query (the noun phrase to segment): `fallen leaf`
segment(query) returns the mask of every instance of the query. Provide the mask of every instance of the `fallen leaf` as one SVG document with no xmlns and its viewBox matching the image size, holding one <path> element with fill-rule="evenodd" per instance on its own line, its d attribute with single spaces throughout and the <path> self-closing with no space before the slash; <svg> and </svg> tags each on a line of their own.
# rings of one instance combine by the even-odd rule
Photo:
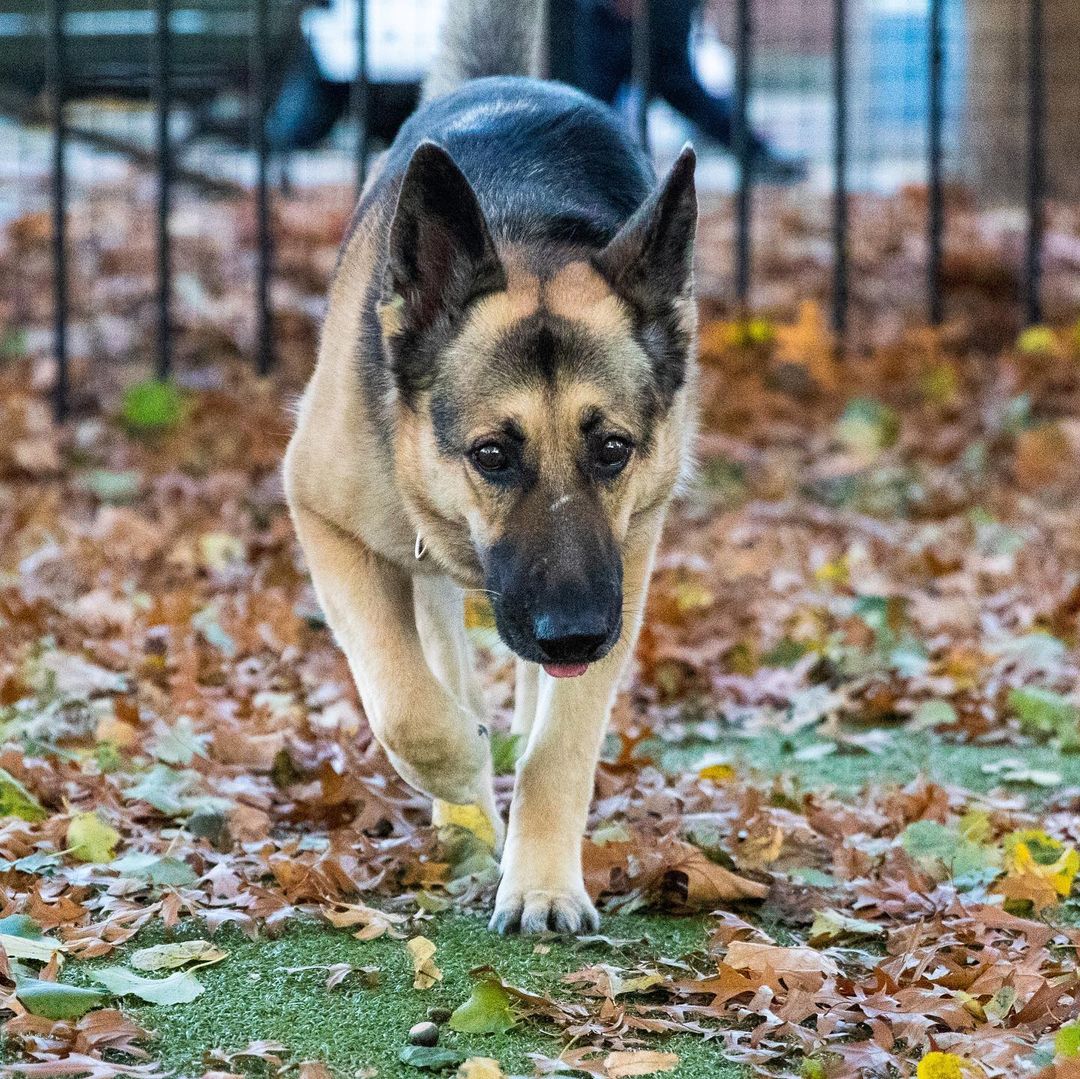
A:
<svg viewBox="0 0 1080 1079">
<path fill-rule="evenodd" d="M 119 966 L 111 966 L 90 971 L 90 976 L 117 996 L 135 996 L 149 1003 L 166 1006 L 191 1002 L 204 992 L 204 987 L 191 973 L 177 972 L 164 979 L 143 978 Z"/>
<path fill-rule="evenodd" d="M 54 1020 L 67 1020 L 76 1019 L 102 1004 L 107 998 L 107 994 L 93 989 L 69 985 L 63 983 L 27 978 L 17 980 L 15 995 L 31 1014 Z"/>
<path fill-rule="evenodd" d="M 82 862 L 103 863 L 112 861 L 115 856 L 115 849 L 121 837 L 119 832 L 100 818 L 96 812 L 84 812 L 71 817 L 66 834 L 66 842 L 73 856 Z"/>
<path fill-rule="evenodd" d="M 157 945 L 141 949 L 132 954 L 129 961 L 135 969 L 143 971 L 154 971 L 179 968 L 194 963 L 205 965 L 216 963 L 227 957 L 228 953 L 218 948 L 207 940 L 189 940 L 168 944 Z"/>
<path fill-rule="evenodd" d="M 0 817 L 16 817 L 29 821 L 37 821 L 44 820 L 48 814 L 40 803 L 17 779 L 4 769 L 0 767 Z"/>
<path fill-rule="evenodd" d="M 724 958 L 727 965 L 737 970 L 749 970 L 759 973 L 771 970 L 779 975 L 792 974 L 819 974 L 827 976 L 834 976 L 840 973 L 839 967 L 832 958 L 813 948 L 801 946 L 788 947 L 736 940 L 730 943 Z"/>
<path fill-rule="evenodd" d="M 499 982 L 485 979 L 474 986 L 470 998 L 456 1008 L 447 1023 L 451 1029 L 459 1032 L 476 1034 L 504 1032 L 516 1025 L 516 1017 L 511 1007 L 511 998 Z"/>
<path fill-rule="evenodd" d="M 643 1076 L 674 1071 L 678 1066 L 680 1059 L 678 1055 L 670 1053 L 663 1053 L 650 1050 L 613 1051 L 605 1057 L 603 1064 L 609 1079 L 626 1079 L 626 1077 Z"/>
<path fill-rule="evenodd" d="M 414 988 L 421 990 L 429 989 L 443 979 L 443 973 L 434 962 L 436 947 L 434 943 L 422 935 L 409 939 L 406 946 L 412 957 L 414 969 Z"/>
</svg>

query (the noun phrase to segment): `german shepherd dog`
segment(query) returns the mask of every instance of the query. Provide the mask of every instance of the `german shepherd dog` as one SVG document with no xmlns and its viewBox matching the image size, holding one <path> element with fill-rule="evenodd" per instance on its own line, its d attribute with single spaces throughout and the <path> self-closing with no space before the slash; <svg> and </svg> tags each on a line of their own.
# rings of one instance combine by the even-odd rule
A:
<svg viewBox="0 0 1080 1079">
<path fill-rule="evenodd" d="M 503 855 L 492 930 L 574 933 L 597 928 L 599 918 L 583 886 L 581 846 L 601 743 L 616 690 L 638 636 L 648 580 L 668 503 L 685 467 L 692 433 L 696 312 L 692 292 L 692 256 L 697 214 L 693 152 L 688 146 L 658 186 L 647 160 L 608 108 L 567 86 L 534 78 L 542 35 L 538 0 L 453 0 L 441 48 L 422 106 L 403 127 L 362 194 L 333 282 L 316 370 L 302 398 L 284 469 L 287 498 L 321 605 L 348 660 L 373 732 L 406 782 L 446 804 L 477 806 L 489 817 Z M 463 620 L 465 591 L 482 590 L 490 599 L 499 636 L 517 656 L 514 731 L 526 736 L 506 830 L 493 799 L 489 741 Z"/>
</svg>

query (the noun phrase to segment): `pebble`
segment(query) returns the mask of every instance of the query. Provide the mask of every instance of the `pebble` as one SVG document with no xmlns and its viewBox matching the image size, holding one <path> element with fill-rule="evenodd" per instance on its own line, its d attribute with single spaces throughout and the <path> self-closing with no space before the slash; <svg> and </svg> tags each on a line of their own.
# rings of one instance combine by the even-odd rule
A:
<svg viewBox="0 0 1080 1079">
<path fill-rule="evenodd" d="M 419 1046 L 432 1047 L 438 1043 L 440 1033 L 437 1024 L 430 1022 L 422 1022 L 415 1025 L 409 1030 L 408 1039 L 411 1044 Z"/>
</svg>

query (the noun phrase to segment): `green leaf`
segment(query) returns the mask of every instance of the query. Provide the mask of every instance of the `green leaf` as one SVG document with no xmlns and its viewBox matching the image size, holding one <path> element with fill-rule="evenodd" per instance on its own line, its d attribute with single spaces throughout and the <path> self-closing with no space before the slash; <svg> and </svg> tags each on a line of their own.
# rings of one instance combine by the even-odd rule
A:
<svg viewBox="0 0 1080 1079">
<path fill-rule="evenodd" d="M 512 1028 L 517 1021 L 511 1006 L 511 997 L 499 982 L 489 979 L 475 984 L 471 996 L 453 1012 L 448 1024 L 450 1028 L 458 1032 L 475 1034 L 504 1032 Z"/>
<path fill-rule="evenodd" d="M 172 727 L 159 728 L 160 732 L 149 748 L 158 760 L 171 765 L 189 765 L 195 756 L 206 757 L 206 747 L 211 739 L 210 734 L 196 734 L 192 721 L 189 716 L 180 716 Z"/>
<path fill-rule="evenodd" d="M 110 868 L 125 877 L 142 880 L 157 885 L 171 887 L 187 886 L 195 883 L 198 878 L 194 870 L 183 860 L 170 856 L 161 856 L 140 852 L 130 852 L 121 858 L 117 859 L 110 864 Z"/>
<path fill-rule="evenodd" d="M 788 874 L 793 881 L 804 886 L 820 888 L 834 888 L 838 883 L 835 877 L 814 867 L 795 867 L 788 871 Z"/>
<path fill-rule="evenodd" d="M 1019 720 L 1024 733 L 1061 738 L 1063 748 L 1080 748 L 1080 709 L 1067 698 L 1062 695 L 1047 689 L 1036 687 L 1024 687 L 1011 690 L 1008 696 L 1008 708 Z"/>
<path fill-rule="evenodd" d="M 35 797 L 17 779 L 4 769 L 0 767 L 0 817 L 13 816 L 29 821 L 41 821 L 47 817 L 47 813 Z"/>
<path fill-rule="evenodd" d="M 186 412 L 185 398 L 174 384 L 151 379 L 129 387 L 123 398 L 120 417 L 125 426 L 135 433 L 150 434 L 174 428 L 182 422 Z"/>
<path fill-rule="evenodd" d="M 78 486 L 95 496 L 99 501 L 115 504 L 129 503 L 135 500 L 140 493 L 144 480 L 143 474 L 136 470 L 115 471 L 106 469 L 91 469 L 81 474 L 78 479 Z"/>
<path fill-rule="evenodd" d="M 923 730 L 955 725 L 958 720 L 958 716 L 952 704 L 945 700 L 937 699 L 922 701 L 916 709 L 913 715 L 910 728 L 918 730 Z"/>
<path fill-rule="evenodd" d="M 43 939 L 40 926 L 35 920 L 26 915 L 20 914 L 13 914 L 0 919 L 0 934 L 20 937 L 26 939 Z"/>
<path fill-rule="evenodd" d="M 51 960 L 54 954 L 64 952 L 64 946 L 61 942 L 41 935 L 36 922 L 24 915 L 13 915 L 0 920 L 0 944 L 5 952 L 10 958 L 27 960 L 45 963 Z"/>
<path fill-rule="evenodd" d="M 97 990 L 35 979 L 20 979 L 17 984 L 15 995 L 27 1010 L 32 1014 L 53 1020 L 65 1020 L 78 1019 L 89 1011 L 105 1002 L 107 994 Z"/>
<path fill-rule="evenodd" d="M 873 458 L 881 451 L 894 445 L 898 439 L 900 431 L 900 419 L 895 411 L 878 401 L 868 398 L 858 398 L 849 402 L 836 427 L 836 437 L 849 451 L 864 457 Z"/>
<path fill-rule="evenodd" d="M 525 739 L 523 735 L 517 734 L 510 734 L 499 731 L 492 731 L 490 735 L 490 745 L 493 768 L 496 775 L 508 775 L 513 774 L 518 760 L 525 747 Z"/>
<path fill-rule="evenodd" d="M 149 1003 L 166 1006 L 191 1002 L 204 992 L 204 986 L 190 973 L 178 972 L 164 979 L 143 978 L 119 966 L 111 966 L 90 972 L 93 979 L 117 996 L 135 996 Z"/>
<path fill-rule="evenodd" d="M 882 937 L 886 934 L 884 928 L 876 923 L 852 917 L 834 909 L 814 911 L 815 918 L 810 930 L 810 939 L 816 947 L 820 943 L 831 942 L 846 936 L 869 937 Z"/>
<path fill-rule="evenodd" d="M 1054 1045 L 1056 1055 L 1066 1059 L 1080 1058 L 1080 1022 L 1073 1022 L 1059 1029 L 1055 1037 Z"/>
<path fill-rule="evenodd" d="M 466 1059 L 466 1054 L 460 1051 L 436 1046 L 432 1047 L 413 1045 L 406 1045 L 400 1052 L 399 1059 L 405 1064 L 418 1069 L 431 1070 L 439 1070 L 458 1065 Z"/>
<path fill-rule="evenodd" d="M 67 830 L 67 845 L 76 859 L 90 863 L 103 863 L 112 861 L 115 855 L 115 848 L 121 837 L 118 831 L 106 823 L 94 812 L 83 812 L 72 817 Z"/>
<path fill-rule="evenodd" d="M 1001 853 L 997 848 L 977 842 L 968 836 L 952 830 L 934 821 L 923 820 L 914 822 L 907 827 L 901 837 L 903 847 L 920 866 L 940 879 L 951 879 L 960 887 L 985 884 L 1001 873 Z"/>
</svg>

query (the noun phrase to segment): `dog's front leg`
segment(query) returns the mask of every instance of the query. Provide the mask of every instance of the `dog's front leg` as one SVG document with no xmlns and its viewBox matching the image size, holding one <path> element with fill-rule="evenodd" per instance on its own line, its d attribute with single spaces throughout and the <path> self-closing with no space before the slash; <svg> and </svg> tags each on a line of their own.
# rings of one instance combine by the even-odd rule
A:
<svg viewBox="0 0 1080 1079">
<path fill-rule="evenodd" d="M 468 702 L 455 700 L 434 675 L 426 659 L 417 629 L 412 578 L 402 569 L 370 550 L 361 541 L 303 505 L 293 502 L 293 515 L 318 596 L 330 625 L 347 658 L 373 732 L 401 776 L 420 791 L 453 804 L 478 804 L 490 817 L 497 834 L 501 834 L 501 821 L 494 807 L 488 739 L 479 717 L 468 708 Z"/>
<path fill-rule="evenodd" d="M 640 530 L 640 540 L 627 554 L 624 564 L 624 632 L 612 652 L 577 678 L 555 679 L 540 671 L 536 716 L 525 752 L 519 762 L 499 885 L 491 928 L 503 934 L 518 929 L 527 934 L 551 930 L 574 933 L 598 928 L 598 915 L 584 888 L 582 865 L 582 840 L 593 790 L 595 769 L 614 698 L 640 629 L 646 589 L 662 521 L 659 516 Z"/>
</svg>

